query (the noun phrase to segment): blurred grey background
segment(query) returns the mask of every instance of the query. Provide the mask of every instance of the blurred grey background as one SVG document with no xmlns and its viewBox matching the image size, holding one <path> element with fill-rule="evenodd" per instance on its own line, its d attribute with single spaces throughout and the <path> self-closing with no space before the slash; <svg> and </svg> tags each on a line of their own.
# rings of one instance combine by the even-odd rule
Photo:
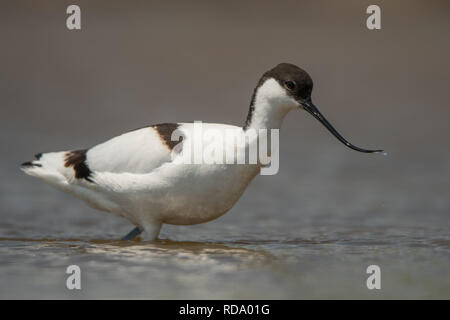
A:
<svg viewBox="0 0 450 320">
<path fill-rule="evenodd" d="M 280 170 L 279 175 L 258 177 L 230 213 L 210 224 L 188 227 L 163 227 L 163 237 L 176 241 L 217 242 L 248 249 L 258 248 L 282 261 L 294 256 L 291 273 L 283 269 L 282 280 L 272 275 L 277 273 L 266 265 L 267 278 L 256 280 L 242 270 L 241 279 L 253 279 L 253 285 L 245 290 L 225 287 L 231 275 L 222 270 L 204 277 L 204 287 L 193 293 L 186 279 L 168 286 L 162 270 L 169 267 L 153 266 L 160 280 L 151 279 L 167 291 L 159 295 L 142 288 L 140 297 L 243 298 L 359 297 L 371 298 L 364 286 L 352 284 L 355 276 L 365 280 L 365 266 L 379 260 L 390 266 L 392 287 L 384 291 L 382 297 L 449 297 L 448 274 L 450 239 L 448 234 L 450 207 L 450 89 L 450 3 L 446 1 L 208 1 L 7 1 L 0 3 L 0 165 L 0 255 L 4 264 L 0 297 L 59 297 L 60 292 L 50 285 L 55 279 L 45 273 L 51 265 L 63 278 L 61 255 L 108 265 L 109 253 L 98 256 L 72 256 L 71 246 L 52 247 L 35 239 L 78 239 L 75 246 L 91 246 L 89 239 L 116 239 L 128 231 L 130 225 L 125 221 L 100 213 L 22 173 L 18 164 L 32 159 L 34 153 L 89 147 L 128 130 L 150 124 L 199 120 L 243 125 L 253 89 L 262 73 L 280 62 L 294 63 L 308 71 L 314 80 L 313 100 L 330 122 L 351 142 L 361 147 L 386 149 L 388 156 L 360 154 L 344 147 L 316 121 L 304 112 L 293 112 L 286 118 L 281 133 Z M 100 277 L 91 276 L 98 281 L 97 291 L 86 291 L 82 297 L 123 297 L 136 289 L 107 290 Z M 72 31 L 66 29 L 66 6 L 75 3 L 81 7 L 82 30 Z M 366 28 L 366 7 L 377 3 L 381 8 L 382 30 L 371 31 Z M 351 264 L 344 256 L 354 249 L 361 256 Z M 46 246 L 47 253 L 33 259 L 36 246 Z M 306 254 L 318 259 L 316 263 L 303 261 Z M 221 290 L 207 291 L 213 280 Z M 39 281 L 30 270 L 29 264 L 42 276 Z M 320 246 L 322 240 L 333 243 L 333 248 Z M 226 259 L 227 252 L 211 259 Z M 318 244 L 313 251 L 306 241 Z M 275 241 L 264 246 L 257 241 Z M 177 249 L 166 249 L 176 256 Z M 182 268 L 177 261 L 171 267 Z M 360 271 L 357 276 L 348 269 Z"/>
</svg>

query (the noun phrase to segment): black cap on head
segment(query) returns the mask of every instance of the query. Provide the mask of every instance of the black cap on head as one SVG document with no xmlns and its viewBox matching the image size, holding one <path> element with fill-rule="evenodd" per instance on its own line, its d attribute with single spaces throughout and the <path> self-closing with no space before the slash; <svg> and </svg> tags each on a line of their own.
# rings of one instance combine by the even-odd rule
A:
<svg viewBox="0 0 450 320">
<path fill-rule="evenodd" d="M 289 95 L 290 95 L 298 101 L 309 101 L 311 98 L 311 94 L 313 87 L 313 83 L 312 79 L 307 72 L 300 68 L 295 65 L 287 63 L 280 63 L 275 67 L 264 74 L 262 78 L 262 82 L 269 78 L 274 78 L 281 86 L 285 88 Z"/>
</svg>

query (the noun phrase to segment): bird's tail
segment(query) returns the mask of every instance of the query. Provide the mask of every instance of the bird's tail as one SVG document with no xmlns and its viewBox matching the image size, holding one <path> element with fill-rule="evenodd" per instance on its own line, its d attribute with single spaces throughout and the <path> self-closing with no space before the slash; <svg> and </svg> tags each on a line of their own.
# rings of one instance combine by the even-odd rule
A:
<svg viewBox="0 0 450 320">
<path fill-rule="evenodd" d="M 64 164 L 64 156 L 67 152 L 52 152 L 50 153 L 40 153 L 35 155 L 35 160 L 27 162 L 22 163 L 21 168 L 26 174 L 39 178 L 51 184 L 60 188 L 67 185 L 67 180 L 64 174 L 63 175 L 65 169 Z"/>
</svg>

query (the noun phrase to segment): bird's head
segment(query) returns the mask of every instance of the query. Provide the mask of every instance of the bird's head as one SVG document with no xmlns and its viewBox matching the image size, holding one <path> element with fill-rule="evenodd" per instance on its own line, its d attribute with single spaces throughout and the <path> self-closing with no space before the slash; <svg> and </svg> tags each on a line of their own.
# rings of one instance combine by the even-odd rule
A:
<svg viewBox="0 0 450 320">
<path fill-rule="evenodd" d="M 269 71 L 265 72 L 259 81 L 252 98 L 251 107 L 251 111 L 247 120 L 246 126 L 249 126 L 252 121 L 252 116 L 257 121 L 266 118 L 275 117 L 279 114 L 283 116 L 289 111 L 295 109 L 302 109 L 308 112 L 324 126 L 340 141 L 348 147 L 359 152 L 372 153 L 382 152 L 384 150 L 371 150 L 365 149 L 355 146 L 342 137 L 334 127 L 330 124 L 313 103 L 311 96 L 313 87 L 313 83 L 312 79 L 308 73 L 302 69 L 292 64 L 286 63 L 281 63 Z M 258 108 L 263 110 L 254 110 Z"/>
</svg>

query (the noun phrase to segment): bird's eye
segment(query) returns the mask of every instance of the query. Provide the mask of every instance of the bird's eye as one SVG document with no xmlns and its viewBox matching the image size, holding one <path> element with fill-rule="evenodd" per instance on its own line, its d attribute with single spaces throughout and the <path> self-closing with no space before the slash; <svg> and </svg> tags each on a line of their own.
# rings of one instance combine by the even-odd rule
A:
<svg viewBox="0 0 450 320">
<path fill-rule="evenodd" d="M 296 86 L 295 82 L 291 81 L 285 81 L 285 83 L 284 83 L 286 88 L 290 90 L 294 90 L 296 87 Z"/>
</svg>

